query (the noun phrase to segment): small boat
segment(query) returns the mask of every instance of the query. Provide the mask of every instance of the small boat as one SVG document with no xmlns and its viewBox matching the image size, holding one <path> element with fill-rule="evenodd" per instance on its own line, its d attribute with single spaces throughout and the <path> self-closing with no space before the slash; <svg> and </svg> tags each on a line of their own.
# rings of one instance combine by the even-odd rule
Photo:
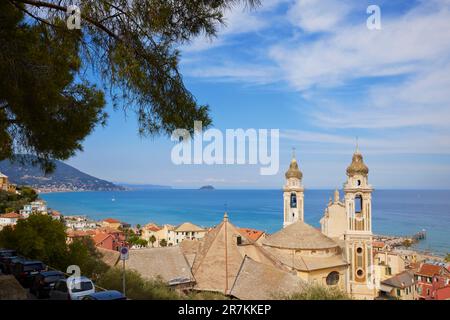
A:
<svg viewBox="0 0 450 320">
<path fill-rule="evenodd" d="M 111 201 L 113 202 L 117 199 L 114 198 L 112 198 Z"/>
</svg>

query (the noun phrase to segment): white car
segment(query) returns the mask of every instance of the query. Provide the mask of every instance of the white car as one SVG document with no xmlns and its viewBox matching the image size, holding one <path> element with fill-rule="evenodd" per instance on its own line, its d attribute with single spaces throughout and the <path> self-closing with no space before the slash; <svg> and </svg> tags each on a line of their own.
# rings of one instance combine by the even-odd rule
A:
<svg viewBox="0 0 450 320">
<path fill-rule="evenodd" d="M 49 294 L 51 300 L 81 300 L 85 296 L 95 293 L 95 287 L 93 282 L 89 278 L 85 277 L 70 277 L 67 279 L 61 279 L 57 281 L 52 289 Z"/>
</svg>

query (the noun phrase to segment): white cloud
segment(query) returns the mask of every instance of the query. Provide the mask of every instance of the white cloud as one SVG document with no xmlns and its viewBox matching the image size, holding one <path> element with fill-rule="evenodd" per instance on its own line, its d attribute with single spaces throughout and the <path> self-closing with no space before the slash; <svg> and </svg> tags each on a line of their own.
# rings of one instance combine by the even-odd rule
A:
<svg viewBox="0 0 450 320">
<path fill-rule="evenodd" d="M 345 1 L 325 0 L 297 0 L 290 8 L 287 14 L 289 21 L 294 25 L 301 28 L 306 31 L 311 32 L 324 31 L 328 31 L 331 29 L 336 27 L 345 17 L 349 13 L 351 8 Z"/>
<path fill-rule="evenodd" d="M 330 29 L 328 35 L 311 42 L 301 37 L 296 45 L 282 43 L 271 48 L 270 55 L 280 66 L 284 71 L 287 81 L 298 90 L 305 90 L 315 86 L 336 86 L 356 78 L 399 75 L 417 71 L 423 68 L 423 63 L 433 62 L 437 59 L 448 57 L 450 50 L 450 33 L 443 30 L 450 30 L 450 11 L 446 7 L 430 12 L 420 8 L 412 11 L 404 16 L 389 20 L 382 20 L 382 30 L 368 30 L 365 25 L 365 12 L 361 12 L 361 23 L 354 25 L 348 25 Z"/>
</svg>

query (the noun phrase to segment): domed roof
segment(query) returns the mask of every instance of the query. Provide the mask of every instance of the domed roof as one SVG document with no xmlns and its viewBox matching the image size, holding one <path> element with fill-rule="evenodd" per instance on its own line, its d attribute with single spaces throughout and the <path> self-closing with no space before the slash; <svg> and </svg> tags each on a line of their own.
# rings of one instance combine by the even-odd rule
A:
<svg viewBox="0 0 450 320">
<path fill-rule="evenodd" d="M 369 171 L 368 167 L 364 163 L 362 154 L 358 151 L 356 151 L 353 155 L 351 164 L 348 167 L 346 171 L 348 176 L 353 176 L 359 174 L 365 176 L 367 176 Z"/>
<path fill-rule="evenodd" d="M 294 157 L 291 161 L 289 169 L 286 171 L 285 175 L 286 179 L 293 178 L 302 179 L 303 174 L 302 173 L 299 169 L 298 163 L 297 162 L 295 158 Z"/>
<path fill-rule="evenodd" d="M 263 245 L 273 247 L 285 249 L 327 249 L 337 247 L 337 243 L 323 234 L 317 229 L 309 225 L 302 221 L 298 221 L 269 236 L 263 243 Z"/>
</svg>

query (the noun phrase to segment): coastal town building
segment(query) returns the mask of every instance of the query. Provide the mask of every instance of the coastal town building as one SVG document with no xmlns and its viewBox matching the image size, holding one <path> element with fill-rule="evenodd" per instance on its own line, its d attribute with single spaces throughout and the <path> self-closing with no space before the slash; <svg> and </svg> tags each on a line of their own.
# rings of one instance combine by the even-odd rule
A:
<svg viewBox="0 0 450 320">
<path fill-rule="evenodd" d="M 66 242 L 69 244 L 74 242 L 73 241 L 77 239 L 80 240 L 84 238 L 91 238 L 94 234 L 95 236 L 95 231 L 93 230 L 81 230 L 67 229 L 66 232 L 67 238 Z"/>
<path fill-rule="evenodd" d="M 445 264 L 441 263 L 434 264 L 426 263 L 422 263 L 419 268 L 415 275 L 417 283 L 417 299 L 422 300 L 445 300 L 450 299 L 450 272 Z"/>
<path fill-rule="evenodd" d="M 415 278 L 414 271 L 410 270 L 406 270 L 387 279 L 382 281 L 380 287 L 380 298 L 390 298 L 404 300 L 416 300 L 416 282 Z"/>
<path fill-rule="evenodd" d="M 175 236 L 174 231 L 175 227 L 168 224 L 164 224 L 163 226 L 159 226 L 154 223 L 149 223 L 142 228 L 141 233 L 141 238 L 148 241 L 149 245 L 153 247 L 158 247 L 163 246 L 160 244 L 165 244 L 165 246 L 170 246 L 174 245 L 175 240 Z M 152 235 L 155 241 L 152 244 Z"/>
<path fill-rule="evenodd" d="M 116 219 L 111 218 L 107 218 L 107 219 L 102 220 L 101 225 L 104 227 L 116 229 L 119 229 L 122 225 L 121 221 L 120 221 Z"/>
<path fill-rule="evenodd" d="M 0 230 L 4 228 L 2 227 L 8 226 L 12 226 L 16 225 L 18 220 L 22 218 L 22 216 L 21 215 L 14 212 L 9 212 L 11 213 L 0 214 Z"/>
<path fill-rule="evenodd" d="M 176 227 L 167 224 L 160 226 L 154 223 L 150 223 L 144 226 L 141 233 L 141 238 L 149 242 L 152 247 L 168 246 L 172 246 L 181 244 L 184 240 L 198 240 L 203 238 L 207 231 L 208 230 L 189 222 L 185 222 Z M 155 240 L 152 244 L 151 240 Z"/>
<path fill-rule="evenodd" d="M 66 226 L 68 229 L 77 230 L 89 230 L 97 228 L 98 226 L 97 222 L 89 219 L 88 218 L 87 216 L 64 216 L 64 222 Z"/>
<path fill-rule="evenodd" d="M 402 256 L 394 252 L 390 251 L 381 251 L 374 253 L 374 261 L 378 276 L 381 281 L 385 280 L 406 270 L 406 269 L 409 264 Z"/>
<path fill-rule="evenodd" d="M 180 243 L 186 239 L 193 240 L 197 240 L 202 239 L 207 231 L 207 229 L 201 228 L 201 227 L 189 222 L 185 222 L 174 228 L 172 232 L 174 236 L 173 239 L 174 239 L 173 244 L 176 245 L 180 244 Z"/>
<path fill-rule="evenodd" d="M 9 187 L 9 183 L 8 176 L 7 176 L 0 172 L 0 189 L 4 191 L 8 191 Z"/>
<path fill-rule="evenodd" d="M 39 214 L 48 214 L 48 209 L 47 205 L 45 201 L 39 199 L 23 206 L 23 208 L 19 212 L 22 217 L 27 218 L 32 214 L 36 213 Z"/>
</svg>

